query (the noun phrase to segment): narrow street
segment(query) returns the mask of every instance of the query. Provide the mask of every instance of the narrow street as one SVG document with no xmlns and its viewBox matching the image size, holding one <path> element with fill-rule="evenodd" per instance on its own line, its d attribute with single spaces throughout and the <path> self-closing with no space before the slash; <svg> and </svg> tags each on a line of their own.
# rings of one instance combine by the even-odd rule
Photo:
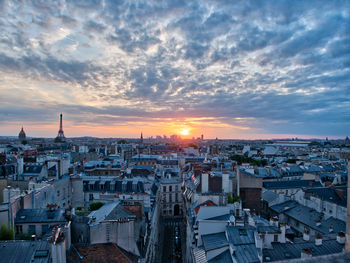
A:
<svg viewBox="0 0 350 263">
<path fill-rule="evenodd" d="M 161 227 L 163 228 L 161 232 L 163 236 L 162 238 L 163 242 L 162 262 L 177 263 L 182 262 L 183 258 L 183 252 L 185 248 L 185 233 L 186 229 L 184 225 L 183 218 L 163 218 Z"/>
</svg>

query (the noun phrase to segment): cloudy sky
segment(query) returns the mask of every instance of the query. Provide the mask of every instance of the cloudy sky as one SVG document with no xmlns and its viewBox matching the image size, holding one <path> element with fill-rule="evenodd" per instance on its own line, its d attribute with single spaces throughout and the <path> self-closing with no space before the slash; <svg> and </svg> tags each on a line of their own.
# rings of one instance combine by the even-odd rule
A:
<svg viewBox="0 0 350 263">
<path fill-rule="evenodd" d="M 169 135 L 189 132 L 189 137 L 203 135 L 207 138 L 273 138 L 294 136 L 301 137 L 344 137 L 349 134 L 350 122 L 350 1 L 311 0 L 299 1 L 246 1 L 189 1 L 118 1 L 114 0 L 50 1 L 0 1 L 0 135 L 17 135 L 22 125 L 28 136 L 56 137 L 58 128 L 59 114 L 63 112 L 65 136 L 138 137 L 142 130 L 145 137 L 165 134 Z"/>
</svg>

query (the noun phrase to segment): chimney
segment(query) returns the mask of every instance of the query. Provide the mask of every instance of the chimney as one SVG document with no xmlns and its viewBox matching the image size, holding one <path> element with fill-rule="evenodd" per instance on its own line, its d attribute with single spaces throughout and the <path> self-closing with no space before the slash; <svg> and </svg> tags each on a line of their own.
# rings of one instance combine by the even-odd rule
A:
<svg viewBox="0 0 350 263">
<path fill-rule="evenodd" d="M 320 235 L 316 235 L 315 241 L 315 245 L 317 246 L 321 246 L 322 244 L 322 236 Z"/>
<path fill-rule="evenodd" d="M 59 228 L 60 227 L 55 226 L 52 232 L 50 239 L 51 253 L 52 263 L 66 263 L 66 251 L 65 236 L 61 227 Z"/>
<path fill-rule="evenodd" d="M 206 173 L 202 173 L 201 176 L 201 192 L 203 193 L 207 193 L 208 191 L 208 174 Z"/>
<path fill-rule="evenodd" d="M 339 244 L 345 244 L 346 239 L 345 237 L 345 233 L 343 232 L 339 232 L 337 235 L 336 239 Z"/>
<path fill-rule="evenodd" d="M 278 223 L 279 221 L 277 216 L 273 217 L 271 217 L 270 220 L 270 226 L 274 226 L 278 227 Z"/>
<path fill-rule="evenodd" d="M 281 223 L 280 226 L 281 235 L 280 238 L 280 243 L 286 243 L 286 229 L 287 229 L 286 225 Z"/>
<path fill-rule="evenodd" d="M 301 252 L 301 258 L 308 258 L 312 257 L 312 253 L 311 249 L 307 248 L 306 249 L 302 249 Z"/>
<path fill-rule="evenodd" d="M 309 231 L 305 230 L 303 234 L 303 240 L 305 241 L 309 241 L 310 240 L 310 236 Z"/>
</svg>

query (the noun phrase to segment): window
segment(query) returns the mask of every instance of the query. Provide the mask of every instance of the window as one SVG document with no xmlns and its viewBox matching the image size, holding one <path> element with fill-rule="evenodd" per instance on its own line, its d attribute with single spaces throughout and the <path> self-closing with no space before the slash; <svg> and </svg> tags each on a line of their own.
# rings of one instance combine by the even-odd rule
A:
<svg viewBox="0 0 350 263">
<path fill-rule="evenodd" d="M 169 191 L 172 192 L 172 186 L 169 186 Z"/>
<path fill-rule="evenodd" d="M 48 225 L 46 224 L 44 225 L 42 225 L 42 235 L 46 234 L 48 230 Z"/>
<path fill-rule="evenodd" d="M 278 242 L 278 235 L 274 235 L 274 242 Z"/>
<path fill-rule="evenodd" d="M 239 235 L 242 236 L 247 236 L 247 233 L 246 229 L 239 229 Z"/>
<path fill-rule="evenodd" d="M 172 202 L 172 194 L 169 194 L 169 202 Z"/>
<path fill-rule="evenodd" d="M 178 191 L 178 185 L 175 186 L 175 191 Z"/>
<path fill-rule="evenodd" d="M 178 202 L 178 196 L 176 192 L 175 195 L 175 202 Z"/>
<path fill-rule="evenodd" d="M 49 250 L 36 250 L 34 254 L 34 258 L 42 258 L 40 257 L 44 258 L 48 257 L 49 253 Z"/>
<path fill-rule="evenodd" d="M 166 186 L 163 186 L 163 192 L 166 192 Z"/>
<path fill-rule="evenodd" d="M 89 185 L 90 190 L 94 190 L 94 185 L 92 184 Z"/>
<path fill-rule="evenodd" d="M 60 191 L 58 189 L 57 191 L 57 197 L 61 196 L 60 195 Z"/>
<path fill-rule="evenodd" d="M 17 233 L 22 233 L 23 232 L 23 228 L 22 225 L 16 225 L 16 233 L 19 234 Z"/>
<path fill-rule="evenodd" d="M 34 225 L 29 225 L 28 232 L 32 233 L 33 234 L 37 233 L 36 232 L 36 226 Z"/>
<path fill-rule="evenodd" d="M 90 201 L 94 199 L 93 194 L 89 194 L 89 199 Z"/>
</svg>

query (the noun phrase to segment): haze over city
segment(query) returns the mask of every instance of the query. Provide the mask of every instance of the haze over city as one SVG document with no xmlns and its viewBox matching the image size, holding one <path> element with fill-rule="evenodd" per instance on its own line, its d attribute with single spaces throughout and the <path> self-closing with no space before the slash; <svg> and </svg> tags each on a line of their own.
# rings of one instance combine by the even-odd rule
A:
<svg viewBox="0 0 350 263">
<path fill-rule="evenodd" d="M 185 138 L 197 137 L 204 133 L 205 138 L 285 138 L 289 137 L 308 138 L 345 138 L 350 126 L 350 94 L 349 84 L 350 48 L 350 3 L 346 1 L 256 1 L 134 1 L 127 2 L 111 1 L 28 1 L 21 3 L 10 1 L 0 1 L 0 92 L 0 136 L 17 135 L 23 125 L 28 137 L 55 137 L 58 129 L 59 114 L 63 112 L 66 137 L 86 136 L 107 137 L 139 137 L 142 130 L 144 137 L 177 134 Z"/>
</svg>

